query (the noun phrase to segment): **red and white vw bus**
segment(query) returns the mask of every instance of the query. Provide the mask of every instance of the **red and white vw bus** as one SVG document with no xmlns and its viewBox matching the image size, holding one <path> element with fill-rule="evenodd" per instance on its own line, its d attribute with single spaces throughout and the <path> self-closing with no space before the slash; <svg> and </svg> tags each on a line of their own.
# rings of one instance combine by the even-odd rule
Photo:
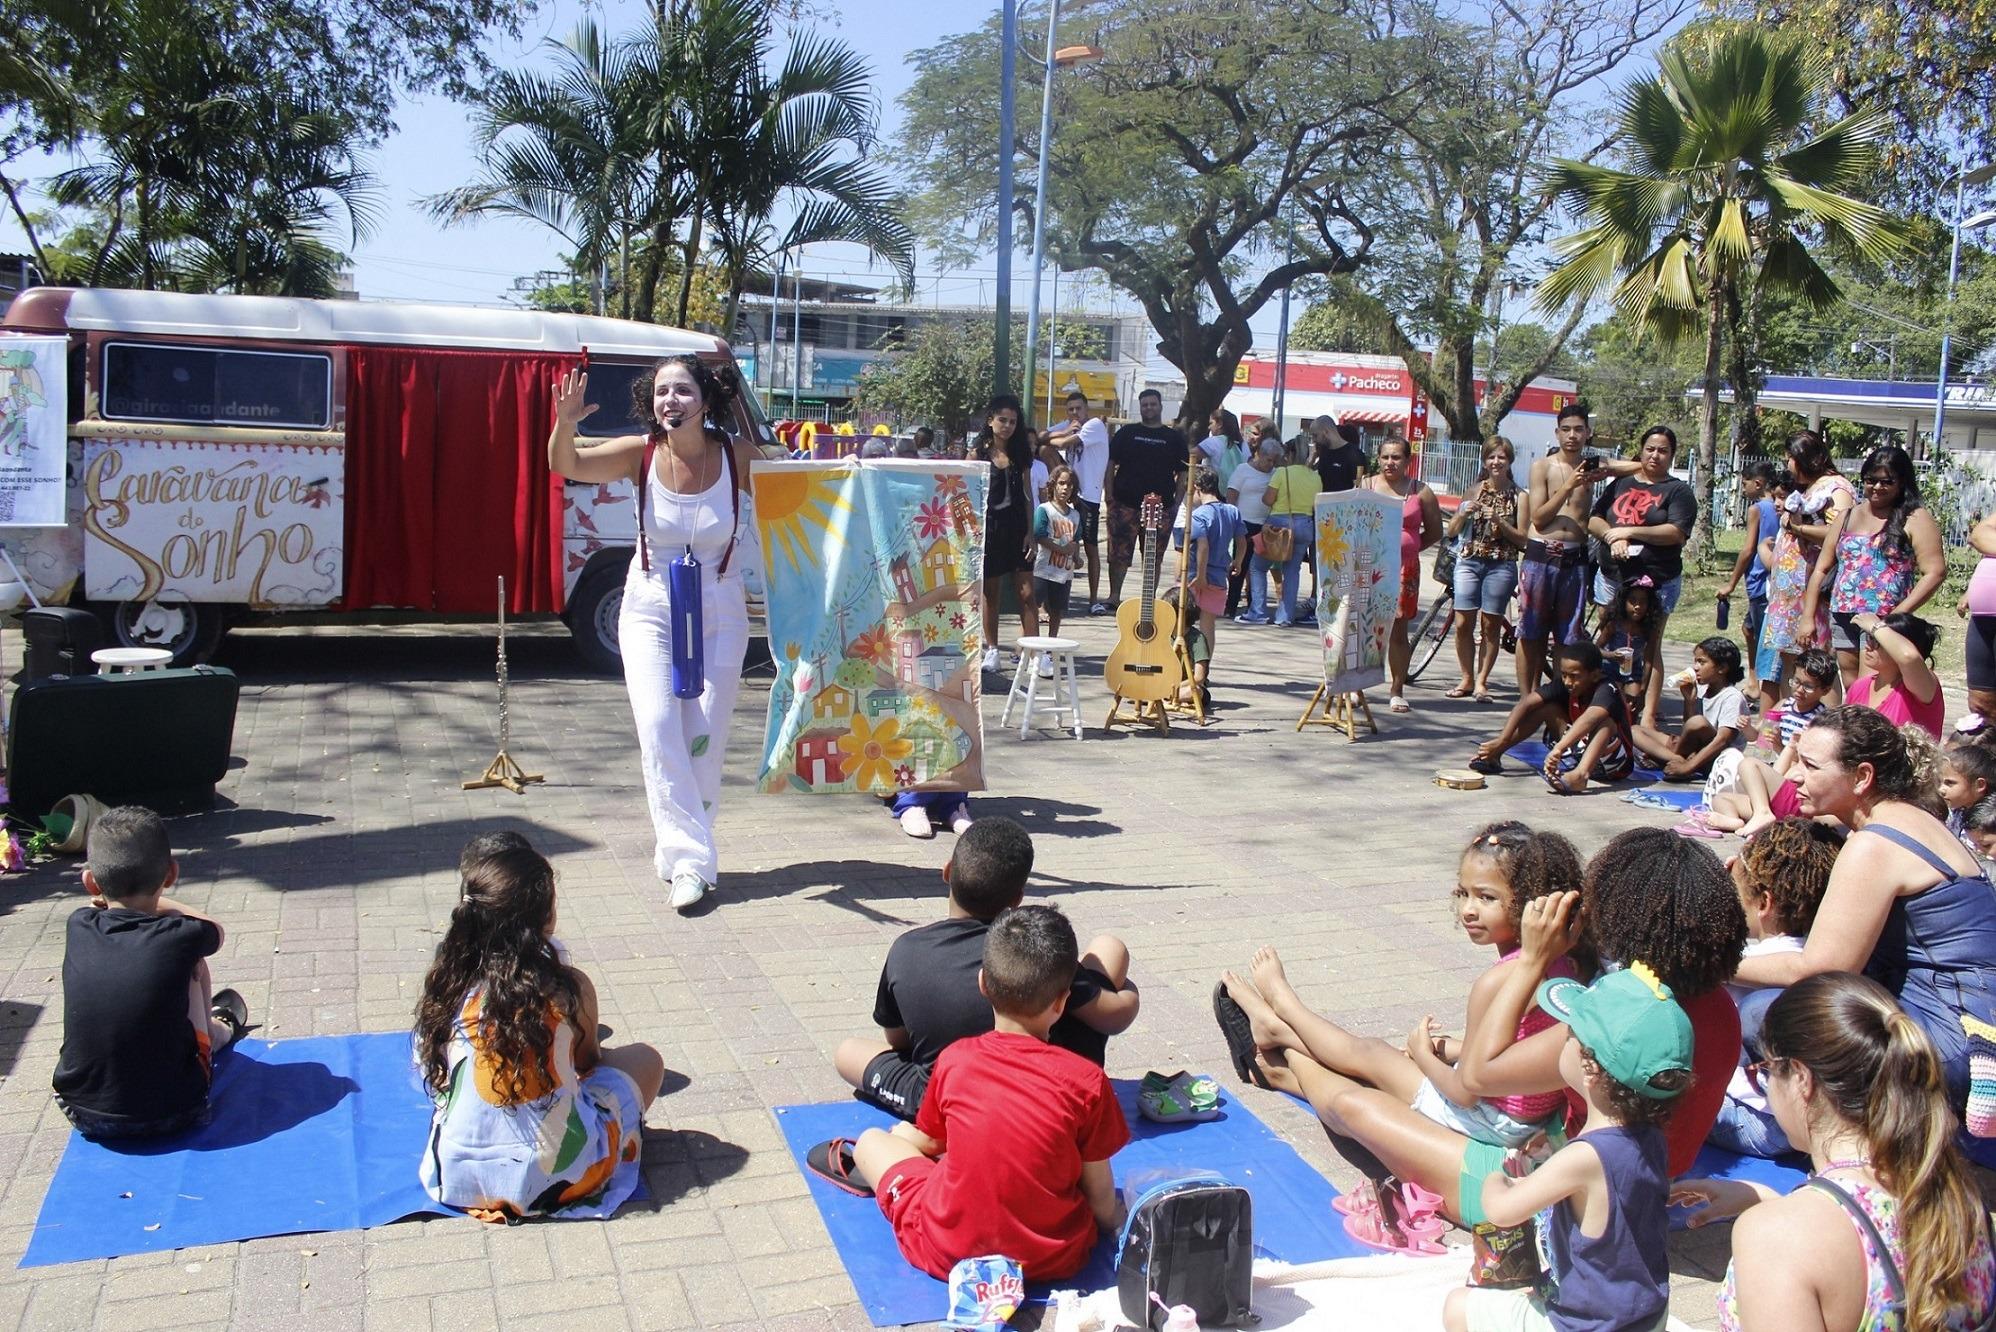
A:
<svg viewBox="0 0 1996 1332">
<path fill-rule="evenodd" d="M 94 289 L 30 288 L 12 300 L 0 328 L 69 338 L 67 522 L 62 528 L 13 528 L 0 538 L 44 602 L 92 606 L 116 645 L 169 647 L 181 663 L 207 658 L 230 623 L 263 612 L 395 609 L 457 614 L 494 612 L 497 577 L 505 575 L 509 614 L 561 613 L 592 666 L 617 668 L 616 617 L 636 529 L 630 486 L 565 483 L 545 463 L 555 379 L 572 365 L 586 365 L 595 412 L 580 427 L 589 438 L 634 433 L 630 387 L 658 357 L 688 352 L 719 364 L 734 359 L 725 340 L 684 330 L 591 316 L 406 304 Z M 774 452 L 777 447 L 751 396 L 744 393 L 730 428 Z"/>
</svg>

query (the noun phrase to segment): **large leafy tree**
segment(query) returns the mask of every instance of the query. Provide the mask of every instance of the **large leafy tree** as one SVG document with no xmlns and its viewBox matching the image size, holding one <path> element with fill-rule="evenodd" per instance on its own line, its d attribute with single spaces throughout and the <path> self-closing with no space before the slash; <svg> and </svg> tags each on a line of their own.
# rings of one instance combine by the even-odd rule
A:
<svg viewBox="0 0 1996 1332">
<path fill-rule="evenodd" d="M 1350 318 L 1369 323 L 1372 346 L 1400 357 L 1452 438 L 1474 440 L 1495 429 L 1531 381 L 1552 368 L 1586 312 L 1576 304 L 1529 346 L 1514 332 L 1503 374 L 1480 401 L 1475 386 L 1479 348 L 1503 322 L 1503 299 L 1521 284 L 1546 235 L 1555 205 L 1535 176 L 1549 156 L 1594 162 L 1616 142 L 1616 127 L 1600 123 L 1599 84 L 1678 23 L 1696 0 L 1507 0 L 1450 23 L 1432 23 L 1436 76 L 1416 112 L 1395 117 L 1389 167 L 1373 176 L 1364 209 L 1378 238 L 1366 263 L 1334 284 Z"/>
<path fill-rule="evenodd" d="M 1156 335 L 1158 352 L 1185 375 L 1183 419 L 1201 423 L 1232 387 L 1235 366 L 1254 341 L 1250 321 L 1293 282 L 1355 269 L 1371 253 L 1377 233 L 1359 201 L 1372 174 L 1383 169 L 1392 116 L 1413 114 L 1430 81 L 1430 33 L 1416 10 L 1379 0 L 1099 0 L 1061 37 L 1076 40 L 1085 21 L 1104 58 L 1056 80 L 1055 135 L 1050 151 L 1049 256 L 1069 271 L 1094 268 L 1140 303 Z M 897 159 L 919 192 L 914 215 L 918 230 L 947 258 L 981 251 L 994 231 L 1000 31 L 996 20 L 913 55 L 919 73 L 902 100 L 905 114 Z M 1030 181 L 1039 149 L 1036 127 L 1022 116 L 1015 173 Z M 1036 50 L 1043 40 L 1027 23 L 1024 46 Z M 1029 215 L 1033 196 L 1022 191 L 1021 212 Z M 1295 245 L 1284 254 L 1292 217 Z"/>
<path fill-rule="evenodd" d="M 1657 75 L 1637 81 L 1621 97 L 1620 119 L 1627 161 L 1620 167 L 1570 160 L 1554 163 L 1550 185 L 1585 224 L 1553 244 L 1561 261 L 1539 288 L 1540 303 L 1551 312 L 1611 291 L 1617 317 L 1668 342 L 1703 336 L 1702 390 L 1695 484 L 1701 508 L 1691 543 L 1701 554 L 1709 551 L 1723 341 L 1734 302 L 1778 289 L 1821 309 L 1835 305 L 1841 289 L 1810 248 L 1819 243 L 1878 261 L 1902 249 L 1907 233 L 1884 208 L 1845 193 L 1868 178 L 1888 121 L 1879 109 L 1862 110 L 1819 128 L 1827 81 L 1820 59 L 1802 44 L 1743 27 L 1720 25 L 1685 33 L 1664 52 Z"/>
</svg>

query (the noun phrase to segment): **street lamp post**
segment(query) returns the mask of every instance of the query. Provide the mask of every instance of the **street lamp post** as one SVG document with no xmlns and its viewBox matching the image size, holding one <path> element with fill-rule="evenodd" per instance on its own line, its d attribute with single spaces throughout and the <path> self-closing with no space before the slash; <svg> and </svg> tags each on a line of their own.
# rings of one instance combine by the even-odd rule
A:
<svg viewBox="0 0 1996 1332">
<path fill-rule="evenodd" d="M 1948 279 L 1943 309 L 1943 322 L 1931 447 L 1937 451 L 1942 447 L 1950 348 L 1949 318 L 1957 277 L 1962 234 L 1964 230 L 1974 230 L 1996 221 L 1996 212 L 1985 212 L 1963 221 L 1965 190 L 1968 185 L 1980 185 L 1996 177 L 1996 163 L 1956 173 L 1957 194 Z"/>
<path fill-rule="evenodd" d="M 1055 70 L 1099 57 L 1099 49 L 1085 45 L 1055 49 L 1061 0 L 1050 0 L 1043 79 L 1042 110 L 1039 135 L 1032 263 L 1033 283 L 1030 291 L 1025 353 L 1024 418 L 1029 423 L 1033 418 L 1035 399 L 1034 365 L 1039 338 L 1040 311 L 1039 294 L 1044 258 L 1044 244 L 1050 168 L 1051 100 Z M 1053 390 L 1050 374 L 1047 401 L 1051 417 Z"/>
<path fill-rule="evenodd" d="M 1000 120 L 996 286 L 996 325 L 994 347 L 994 395 L 1008 392 L 1010 351 L 1009 340 L 1013 196 L 1014 118 L 1015 112 L 1014 85 L 1017 37 L 1017 0 L 1004 0 L 1002 15 L 1001 94 Z"/>
</svg>

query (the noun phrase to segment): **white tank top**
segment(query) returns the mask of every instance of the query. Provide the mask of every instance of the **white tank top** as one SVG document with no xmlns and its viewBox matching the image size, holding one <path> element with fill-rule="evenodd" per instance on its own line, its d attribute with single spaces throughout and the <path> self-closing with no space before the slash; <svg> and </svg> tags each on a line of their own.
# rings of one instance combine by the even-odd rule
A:
<svg viewBox="0 0 1996 1332">
<path fill-rule="evenodd" d="M 690 545 L 694 557 L 701 562 L 703 578 L 710 581 L 720 577 L 720 564 L 727 552 L 736 514 L 729 493 L 729 469 L 725 459 L 717 459 L 719 474 L 708 488 L 692 496 L 668 490 L 654 469 L 645 488 L 648 504 L 640 517 L 649 544 L 652 576 L 663 579 L 667 564 L 683 555 Z M 735 533 L 735 547 L 726 576 L 732 580 L 741 576 L 744 555 L 742 537 Z M 744 527 L 748 517 L 744 503 Z"/>
</svg>

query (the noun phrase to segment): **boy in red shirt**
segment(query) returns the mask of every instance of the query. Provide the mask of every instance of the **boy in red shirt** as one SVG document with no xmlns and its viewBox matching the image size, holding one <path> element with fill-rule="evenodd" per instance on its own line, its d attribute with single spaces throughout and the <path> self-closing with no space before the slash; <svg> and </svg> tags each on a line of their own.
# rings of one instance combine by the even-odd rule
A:
<svg viewBox="0 0 1996 1332">
<path fill-rule="evenodd" d="M 1084 1267 L 1100 1227 L 1111 1230 L 1120 1220 L 1109 1158 L 1129 1140 L 1129 1128 L 1103 1069 L 1046 1040 L 1065 1006 L 1079 957 L 1073 927 L 1056 907 L 1033 904 L 1000 913 L 988 930 L 978 985 L 994 1009 L 995 1030 L 951 1044 L 938 1059 L 914 1125 L 897 1124 L 892 1132 L 870 1129 L 852 1146 L 852 1180 L 873 1188 L 906 1260 L 942 1280 L 961 1259 L 996 1253 L 1016 1260 L 1029 1280 L 1063 1279 Z"/>
</svg>

